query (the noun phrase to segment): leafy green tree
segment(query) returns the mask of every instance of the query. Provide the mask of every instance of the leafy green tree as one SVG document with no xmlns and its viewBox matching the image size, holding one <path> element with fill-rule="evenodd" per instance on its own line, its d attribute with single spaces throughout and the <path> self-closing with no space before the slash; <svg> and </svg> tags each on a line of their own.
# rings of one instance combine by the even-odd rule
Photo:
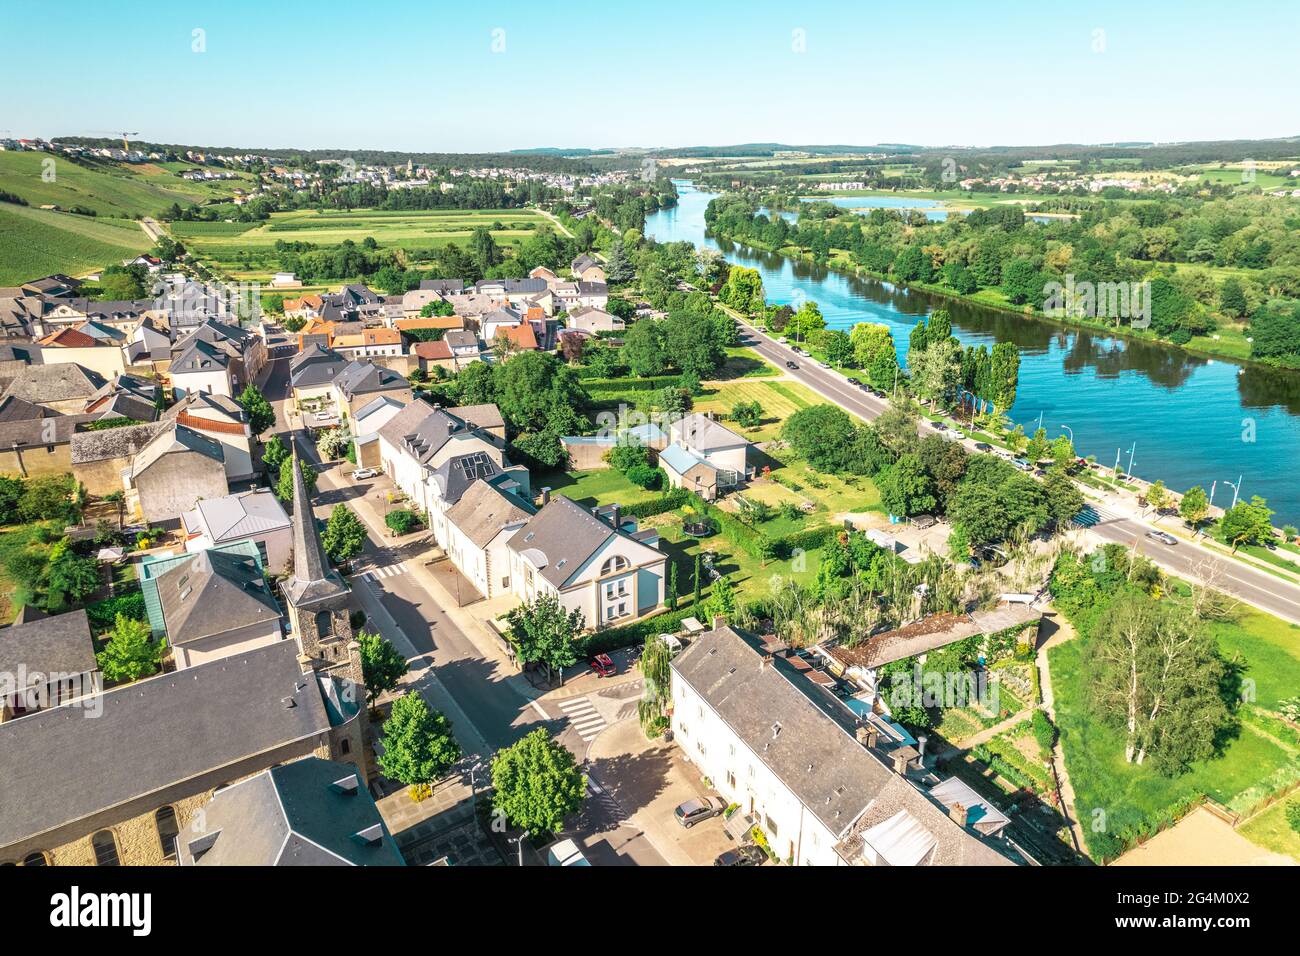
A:
<svg viewBox="0 0 1300 956">
<path fill-rule="evenodd" d="M 746 428 L 756 428 L 762 423 L 763 410 L 761 405 L 757 400 L 748 402 L 737 402 L 731 407 L 730 417 L 740 426 Z"/>
<path fill-rule="evenodd" d="M 66 521 L 75 520 L 79 510 L 73 496 L 76 489 L 75 480 L 69 475 L 45 475 L 27 479 L 18 506 L 19 515 L 26 522 L 56 519 Z"/>
<path fill-rule="evenodd" d="M 716 579 L 712 585 L 708 602 L 708 613 L 710 617 L 719 616 L 730 620 L 735 615 L 737 608 L 737 600 L 734 588 L 725 575 Z"/>
<path fill-rule="evenodd" d="M 577 649 L 575 639 L 585 626 L 585 617 L 580 609 L 565 611 L 554 594 L 541 594 L 530 603 L 518 605 L 506 614 L 510 638 L 515 647 L 521 664 L 541 663 L 553 673 L 560 674 L 577 660 Z"/>
<path fill-rule="evenodd" d="M 276 416 L 274 408 L 254 384 L 249 383 L 240 394 L 237 399 L 237 403 L 244 409 L 249 418 L 250 429 L 254 435 L 260 435 L 276 424 Z"/>
<path fill-rule="evenodd" d="M 287 467 L 281 467 L 276 484 L 275 493 L 282 502 L 290 502 L 293 498 L 293 488 L 294 482 L 292 469 Z M 318 478 L 316 471 L 303 459 L 299 459 L 299 469 L 309 496 L 314 493 Z"/>
<path fill-rule="evenodd" d="M 262 457 L 263 464 L 268 475 L 278 475 L 282 463 L 290 457 L 289 449 L 278 435 L 273 435 L 263 444 Z"/>
<path fill-rule="evenodd" d="M 1050 523 L 1057 528 L 1066 528 L 1084 507 L 1085 501 L 1083 495 L 1076 485 L 1062 469 L 1054 466 L 1048 473 L 1043 483 L 1044 498 Z"/>
<path fill-rule="evenodd" d="M 1239 502 L 1225 513 L 1220 522 L 1219 532 L 1223 541 L 1231 545 L 1234 553 L 1244 544 L 1256 544 L 1271 538 L 1273 533 L 1271 519 L 1274 512 L 1268 508 L 1265 500 L 1258 496 L 1253 496 L 1250 502 Z"/>
<path fill-rule="evenodd" d="M 572 753 L 552 738 L 545 728 L 537 728 L 512 745 L 497 752 L 492 761 L 493 807 L 527 835 L 538 836 L 556 834 L 563 828 L 565 819 L 579 810 L 586 792 L 586 779 L 578 766 Z"/>
<path fill-rule="evenodd" d="M 665 710 L 671 699 L 671 674 L 670 663 L 672 655 L 667 643 L 661 637 L 655 636 L 647 640 L 639 664 L 644 680 L 643 692 L 638 704 L 638 714 L 641 725 L 647 736 L 657 736 L 666 718 Z"/>
<path fill-rule="evenodd" d="M 668 359 L 664 346 L 664 338 L 663 331 L 658 321 L 650 318 L 644 318 L 635 322 L 627 329 L 622 350 L 622 356 L 632 375 L 639 377 L 662 375 L 668 369 Z"/>
<path fill-rule="evenodd" d="M 1203 488 L 1199 486 L 1194 486 L 1184 493 L 1179 506 L 1180 516 L 1193 528 L 1197 528 L 1208 514 L 1209 508 L 1208 498 Z"/>
<path fill-rule="evenodd" d="M 826 357 L 830 363 L 841 366 L 851 366 L 854 362 L 854 351 L 849 334 L 840 330 L 832 330 L 827 333 L 823 346 Z"/>
<path fill-rule="evenodd" d="M 782 438 L 802 457 L 816 468 L 830 472 L 841 470 L 846 466 L 848 448 L 852 446 L 855 435 L 855 427 L 847 412 L 830 404 L 816 404 L 797 411 L 788 418 L 782 428 Z"/>
<path fill-rule="evenodd" d="M 419 522 L 418 516 L 413 512 L 407 509 L 394 509 L 385 516 L 385 525 L 398 536 L 404 535 L 412 531 Z"/>
<path fill-rule="evenodd" d="M 628 283 L 635 279 L 635 270 L 625 251 L 624 242 L 620 239 L 616 239 L 610 246 L 605 270 L 607 279 L 610 284 L 620 285 Z"/>
<path fill-rule="evenodd" d="M 702 578 L 702 572 L 701 555 L 697 553 L 695 557 L 693 576 L 693 596 L 692 607 L 697 608 L 701 607 Z"/>
<path fill-rule="evenodd" d="M 679 600 L 677 576 L 677 566 L 675 562 L 670 559 L 668 569 L 668 578 L 666 589 L 665 603 L 668 610 L 673 611 L 677 610 Z"/>
<path fill-rule="evenodd" d="M 1147 503 L 1157 514 L 1170 507 L 1173 501 L 1173 497 L 1161 480 L 1157 480 L 1148 487 L 1145 496 Z"/>
<path fill-rule="evenodd" d="M 892 465 L 886 468 L 876 479 L 882 502 L 892 516 L 906 517 L 932 511 L 936 504 L 932 481 L 917 455 L 909 453 L 903 455 Z"/>
<path fill-rule="evenodd" d="M 342 504 L 337 504 L 333 509 L 321 535 L 321 542 L 326 552 L 335 562 L 342 563 L 350 560 L 361 553 L 367 538 L 367 531 L 364 525 L 351 509 Z"/>
<path fill-rule="evenodd" d="M 48 585 L 54 607 L 62 603 L 53 596 L 62 596 L 80 604 L 98 589 L 101 583 L 101 576 L 98 562 L 95 558 L 79 556 L 71 549 L 68 539 L 64 538 L 51 549 L 48 567 Z"/>
<path fill-rule="evenodd" d="M 165 641 L 153 642 L 148 622 L 129 618 L 122 614 L 117 614 L 115 626 L 104 646 L 96 655 L 97 664 L 105 679 L 114 683 L 132 681 L 154 674 L 160 669 L 167 650 Z"/>
<path fill-rule="evenodd" d="M 396 689 L 409 670 L 407 662 L 388 640 L 378 633 L 362 630 L 357 636 L 362 664 L 364 681 L 368 702 L 372 705 L 381 694 Z"/>
<path fill-rule="evenodd" d="M 382 726 L 384 751 L 378 757 L 379 770 L 387 777 L 413 787 L 430 785 L 445 775 L 461 757 L 461 748 L 454 738 L 451 722 L 440 712 L 432 710 L 422 696 L 415 692 L 408 692 L 393 702 L 390 716 Z"/>
</svg>

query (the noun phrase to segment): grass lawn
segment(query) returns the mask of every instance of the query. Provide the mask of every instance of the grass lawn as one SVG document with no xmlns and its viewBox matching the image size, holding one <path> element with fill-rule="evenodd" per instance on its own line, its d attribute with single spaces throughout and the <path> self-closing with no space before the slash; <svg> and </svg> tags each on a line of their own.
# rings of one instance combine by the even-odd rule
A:
<svg viewBox="0 0 1300 956">
<path fill-rule="evenodd" d="M 1068 771 L 1076 793 L 1076 812 L 1090 834 L 1089 822 L 1104 814 L 1107 832 L 1126 840 L 1161 820 L 1202 793 L 1240 812 L 1271 791 L 1300 776 L 1300 765 L 1290 747 L 1243 722 L 1235 738 L 1227 741 L 1219 757 L 1194 764 L 1187 773 L 1170 779 L 1149 768 L 1125 763 L 1123 734 L 1090 714 L 1091 689 L 1082 662 L 1088 639 L 1081 636 L 1048 652 L 1056 699 L 1056 709 Z M 1224 651 L 1229 657 L 1237 650 L 1246 658 L 1247 676 L 1257 681 L 1259 706 L 1273 707 L 1278 697 L 1294 693 L 1296 674 L 1300 664 L 1300 630 L 1252 611 L 1238 621 L 1215 627 Z"/>
<path fill-rule="evenodd" d="M 1282 800 L 1239 827 L 1238 832 L 1256 844 L 1271 851 L 1288 855 L 1300 862 L 1300 835 L 1289 826 L 1286 819 L 1286 805 L 1289 800 Z M 1294 795 L 1290 800 L 1300 799 Z"/>
<path fill-rule="evenodd" d="M 46 526 L 39 523 L 25 525 L 21 525 L 0 529 L 0 620 L 7 624 L 12 621 L 19 607 L 14 602 L 16 585 L 9 577 L 6 570 L 10 557 L 30 546 L 47 553 L 51 545 L 40 540 Z M 57 540 L 57 533 L 53 530 L 46 536 Z M 52 530 L 56 523 L 47 523 Z"/>
<path fill-rule="evenodd" d="M 622 473 L 610 468 L 596 470 L 573 472 L 551 471 L 534 474 L 530 483 L 535 490 L 548 486 L 554 494 L 560 494 L 588 507 L 612 504 L 631 505 L 650 500 L 659 496 L 660 491 L 649 491 L 630 482 Z"/>
<path fill-rule="evenodd" d="M 714 413 L 715 417 L 725 418 L 736 403 L 757 401 L 763 411 L 761 424 L 755 429 L 744 429 L 732 422 L 727 422 L 728 426 L 753 442 L 767 441 L 776 438 L 784 421 L 797 411 L 823 400 L 804 385 L 790 381 L 773 381 L 760 378 L 746 378 L 734 381 L 711 383 L 705 386 L 703 394 L 695 399 L 693 411 Z"/>
<path fill-rule="evenodd" d="M 120 262 L 148 249 L 152 244 L 139 226 L 127 220 L 85 216 L 0 203 L 0 233 L 5 237 L 0 249 L 0 285 L 11 285 L 56 272 L 78 275 Z"/>
</svg>

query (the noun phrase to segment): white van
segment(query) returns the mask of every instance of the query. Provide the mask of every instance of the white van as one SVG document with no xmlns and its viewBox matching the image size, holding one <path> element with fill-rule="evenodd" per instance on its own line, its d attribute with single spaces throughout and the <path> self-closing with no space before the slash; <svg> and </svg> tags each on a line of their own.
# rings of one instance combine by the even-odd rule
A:
<svg viewBox="0 0 1300 956">
<path fill-rule="evenodd" d="M 571 838 L 557 842 L 547 849 L 548 866 L 589 866 L 591 865 Z"/>
</svg>

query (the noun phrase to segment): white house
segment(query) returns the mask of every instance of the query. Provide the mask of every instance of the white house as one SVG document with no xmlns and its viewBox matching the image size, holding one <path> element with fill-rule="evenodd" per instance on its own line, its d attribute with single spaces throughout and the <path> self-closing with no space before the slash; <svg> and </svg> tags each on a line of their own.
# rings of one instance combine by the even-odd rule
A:
<svg viewBox="0 0 1300 956">
<path fill-rule="evenodd" d="M 555 594 L 565 609 L 582 611 L 586 625 L 592 629 L 628 623 L 662 608 L 665 596 L 666 558 L 659 548 L 657 530 L 636 531 L 636 522 L 622 519 L 617 505 L 593 511 L 559 495 L 545 503 L 539 512 L 510 538 L 512 591 L 526 603 L 543 594 Z"/>
<path fill-rule="evenodd" d="M 810 680 L 808 663 L 783 647 L 768 647 L 759 639 L 716 621 L 713 630 L 696 634 L 671 663 L 674 738 L 686 756 L 737 811 L 726 821 L 728 831 L 741 837 L 757 825 L 778 859 L 798 865 L 1008 865 L 1026 861 L 1014 845 L 978 825 L 992 807 L 961 805 L 962 792 L 952 789 L 949 805 L 927 794 L 911 777 L 921 777 L 917 750 L 886 721 L 860 716 L 838 701 L 823 683 Z"/>
<path fill-rule="evenodd" d="M 480 479 L 475 481 L 445 513 L 445 551 L 448 557 L 479 594 L 488 599 L 511 593 L 511 565 L 509 542 L 515 533 L 526 524 L 536 510 L 530 503 L 512 492 L 501 489 L 498 482 Z"/>
<path fill-rule="evenodd" d="M 671 423 L 669 430 L 670 444 L 660 452 L 659 462 L 673 487 L 686 488 L 711 501 L 719 494 L 742 483 L 749 474 L 748 455 L 749 441 L 706 415 L 695 413 Z"/>
</svg>

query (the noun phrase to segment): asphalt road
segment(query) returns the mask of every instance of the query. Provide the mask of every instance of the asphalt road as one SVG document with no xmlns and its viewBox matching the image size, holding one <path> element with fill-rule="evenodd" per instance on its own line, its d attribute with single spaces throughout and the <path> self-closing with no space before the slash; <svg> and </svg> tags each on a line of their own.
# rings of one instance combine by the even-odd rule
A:
<svg viewBox="0 0 1300 956">
<path fill-rule="evenodd" d="M 1089 529 L 1105 541 L 1133 547 L 1169 572 L 1180 576 L 1204 581 L 1241 600 L 1294 623 L 1300 623 L 1300 586 L 1237 561 L 1217 557 L 1204 549 L 1184 541 L 1172 547 L 1144 536 L 1156 526 L 1100 509 L 1102 521 Z M 888 406 L 887 401 L 850 385 L 839 373 L 819 367 L 814 359 L 794 353 L 790 348 L 747 326 L 741 325 L 741 343 L 753 349 L 796 380 L 810 387 L 849 412 L 869 421 L 880 415 Z M 798 368 L 787 368 L 787 361 L 795 362 Z M 922 423 L 922 432 L 931 427 Z"/>
</svg>

